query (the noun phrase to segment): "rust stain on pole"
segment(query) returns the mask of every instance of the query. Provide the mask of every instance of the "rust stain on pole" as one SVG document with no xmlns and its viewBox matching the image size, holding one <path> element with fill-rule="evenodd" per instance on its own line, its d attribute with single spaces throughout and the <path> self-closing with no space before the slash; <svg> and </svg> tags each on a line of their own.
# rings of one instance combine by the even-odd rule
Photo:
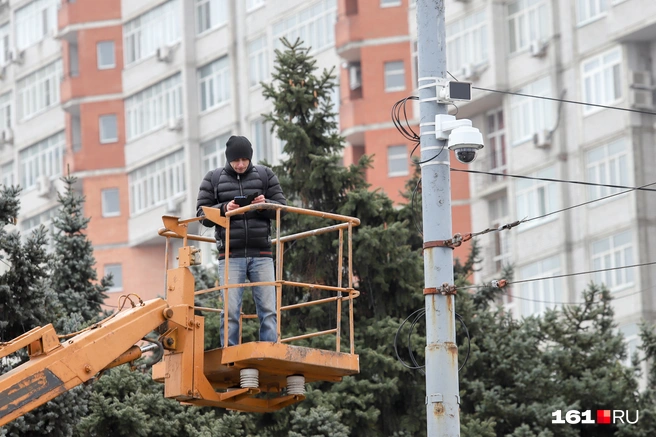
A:
<svg viewBox="0 0 656 437">
<path fill-rule="evenodd" d="M 443 416 L 445 412 L 444 404 L 442 402 L 438 402 L 434 404 L 433 409 L 433 414 L 436 416 Z"/>
</svg>

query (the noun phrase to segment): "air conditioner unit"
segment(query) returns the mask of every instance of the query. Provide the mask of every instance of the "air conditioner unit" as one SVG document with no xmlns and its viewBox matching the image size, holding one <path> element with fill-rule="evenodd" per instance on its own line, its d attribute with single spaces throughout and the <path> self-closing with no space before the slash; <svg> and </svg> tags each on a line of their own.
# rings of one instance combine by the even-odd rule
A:
<svg viewBox="0 0 656 437">
<path fill-rule="evenodd" d="M 8 62 L 18 64 L 18 65 L 22 65 L 24 60 L 24 51 L 19 50 L 15 48 L 13 48 L 8 50 Z"/>
<path fill-rule="evenodd" d="M 654 108 L 653 95 L 653 90 L 637 89 L 629 89 L 629 98 L 631 107 L 638 109 L 651 110 Z"/>
<path fill-rule="evenodd" d="M 531 41 L 529 47 L 529 51 L 531 56 L 534 57 L 542 57 L 546 55 L 546 53 L 548 45 L 547 43 L 536 39 Z"/>
<path fill-rule="evenodd" d="M 359 89 L 362 85 L 361 72 L 361 66 L 359 62 L 349 65 L 349 85 L 351 90 Z"/>
<path fill-rule="evenodd" d="M 551 143 L 551 131 L 544 129 L 542 129 L 533 134 L 533 143 L 534 147 L 539 148 L 546 148 L 550 147 Z"/>
<path fill-rule="evenodd" d="M 166 213 L 169 214 L 177 214 L 180 212 L 180 208 L 183 199 L 179 198 L 171 198 L 167 199 L 166 208 Z"/>
<path fill-rule="evenodd" d="M 158 48 L 156 52 L 157 60 L 163 62 L 168 63 L 172 61 L 173 55 L 173 47 L 169 46 L 163 46 L 159 48 Z"/>
<path fill-rule="evenodd" d="M 177 132 L 181 131 L 183 126 L 183 122 L 182 118 L 170 118 L 167 125 L 168 130 Z"/>
<path fill-rule="evenodd" d="M 36 189 L 38 196 L 43 197 L 48 197 L 50 194 L 51 186 L 51 182 L 49 176 L 45 175 L 40 175 L 36 180 Z"/>
<path fill-rule="evenodd" d="M 465 64 L 460 70 L 459 78 L 460 77 L 466 81 L 473 81 L 479 78 L 479 71 L 477 67 L 473 64 Z"/>
<path fill-rule="evenodd" d="M 14 140 L 13 136 L 13 132 L 11 128 L 7 128 L 1 131 L 0 132 L 0 144 L 13 144 L 13 140 Z"/>
<path fill-rule="evenodd" d="M 635 71 L 631 70 L 629 74 L 630 87 L 640 89 L 653 89 L 651 73 L 648 71 Z"/>
</svg>

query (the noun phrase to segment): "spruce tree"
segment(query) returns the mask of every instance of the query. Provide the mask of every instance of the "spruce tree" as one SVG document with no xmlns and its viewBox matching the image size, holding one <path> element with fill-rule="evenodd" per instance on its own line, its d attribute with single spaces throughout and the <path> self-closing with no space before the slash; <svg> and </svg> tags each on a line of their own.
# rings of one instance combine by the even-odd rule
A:
<svg viewBox="0 0 656 437">
<path fill-rule="evenodd" d="M 107 297 L 105 293 L 111 284 L 111 278 L 103 277 L 99 282 L 95 267 L 96 263 L 91 242 L 85 234 L 90 218 L 83 216 L 84 197 L 75 191 L 76 178 L 72 176 L 67 176 L 62 179 L 65 185 L 64 194 L 58 194 L 58 200 L 61 206 L 57 216 L 52 220 L 56 229 L 53 238 L 55 243 L 54 258 L 52 268 L 51 287 L 57 293 L 62 312 L 58 325 L 59 330 L 63 330 L 67 333 L 79 329 L 90 322 L 96 320 L 101 314 L 101 305 Z"/>
<path fill-rule="evenodd" d="M 48 275 L 46 267 L 50 259 L 46 249 L 47 243 L 47 230 L 42 226 L 23 239 L 18 229 L 8 230 L 8 225 L 15 225 L 19 219 L 20 199 L 19 200 L 20 188 L 0 185 L 0 260 L 6 270 L 0 274 L 0 341 L 8 341 L 37 326 L 43 325 L 49 321 L 53 300 L 49 294 L 46 283 Z"/>
<path fill-rule="evenodd" d="M 341 414 L 340 422 L 346 426 L 348 435 L 367 436 L 387 435 L 405 429 L 412 434 L 424 427 L 419 420 L 424 412 L 414 407 L 424 402 L 423 384 L 417 384 L 412 374 L 404 370 L 394 356 L 392 341 L 401 320 L 422 302 L 422 261 L 418 247 L 412 245 L 414 231 L 410 222 L 404 219 L 388 197 L 379 190 L 371 190 L 365 179 L 365 171 L 372 166 L 373 157 L 363 156 L 358 163 L 345 167 L 339 164 L 346 140 L 337 132 L 336 115 L 329 97 L 336 84 L 333 70 L 316 74 L 316 63 L 300 40 L 291 43 L 283 39 L 285 51 L 276 51 L 276 63 L 272 83 L 264 85 L 264 96 L 273 103 L 274 111 L 266 116 L 276 134 L 285 141 L 284 152 L 289 157 L 274 169 L 290 202 L 304 208 L 357 217 L 362 221 L 353 234 L 353 265 L 360 297 L 355 300 L 355 348 L 360 357 L 361 373 L 337 383 L 314 384 L 302 406 L 306 410 L 320 407 Z M 285 277 L 311 283 L 336 284 L 338 279 L 336 233 L 299 241 L 285 249 Z M 316 307 L 283 316 L 285 335 L 335 328 L 334 307 Z M 334 223 L 319 219 L 287 215 L 283 220 L 284 233 L 289 234 Z M 286 304 L 323 296 L 301 289 L 284 289 Z M 334 348 L 334 337 L 315 337 L 298 345 L 326 348 Z M 272 415 L 278 424 L 290 423 L 291 409 Z M 342 335 L 342 350 L 349 348 L 347 336 Z M 260 425 L 268 421 L 259 418 Z M 344 323 L 342 332 L 348 332 Z M 282 432 L 271 435 L 287 435 Z"/>
</svg>

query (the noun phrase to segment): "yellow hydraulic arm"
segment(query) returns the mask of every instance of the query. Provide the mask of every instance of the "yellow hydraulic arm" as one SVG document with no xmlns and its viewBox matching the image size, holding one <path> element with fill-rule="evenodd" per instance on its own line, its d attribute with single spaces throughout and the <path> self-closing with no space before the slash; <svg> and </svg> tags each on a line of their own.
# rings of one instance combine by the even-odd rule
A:
<svg viewBox="0 0 656 437">
<path fill-rule="evenodd" d="M 0 359 L 24 347 L 28 347 L 29 361 L 7 373 L 0 376 L 0 427 L 67 391 L 91 379 L 100 371 L 138 358 L 141 354 L 139 347 L 134 345 L 146 335 L 167 320 L 165 311 L 172 311 L 163 299 L 155 299 L 118 313 L 113 317 L 60 344 L 60 342 L 52 325 L 36 328 L 0 347 Z"/>
<path fill-rule="evenodd" d="M 276 242 L 276 281 L 267 284 L 276 287 L 278 339 L 275 343 L 253 342 L 204 351 L 204 317 L 195 315 L 194 311 L 218 311 L 214 309 L 195 306 L 195 296 L 221 289 L 227 293 L 236 286 L 253 286 L 259 283 L 223 285 L 212 289 L 195 291 L 195 282 L 190 267 L 197 264 L 197 249 L 187 244 L 189 240 L 205 241 L 202 236 L 188 234 L 188 224 L 201 218 L 181 220 L 176 217 L 163 217 L 165 227 L 159 233 L 169 238 L 183 238 L 183 247 L 178 249 L 178 267 L 169 269 L 167 260 L 166 300 L 156 299 L 135 304 L 131 308 L 120 311 L 69 339 L 58 337 L 52 325 L 36 328 L 7 343 L 0 343 L 0 359 L 26 347 L 30 360 L 0 377 L 0 427 L 76 386 L 90 380 L 105 370 L 141 357 L 142 349 L 135 345 L 149 333 L 164 324 L 159 337 L 163 358 L 151 368 L 153 379 L 164 384 L 164 396 L 187 405 L 208 406 L 248 412 L 271 412 L 305 399 L 305 382 L 336 381 L 359 372 L 359 357 L 354 353 L 353 300 L 358 294 L 353 287 L 351 259 L 352 227 L 359 225 L 359 220 L 349 217 L 273 204 L 250 205 L 241 209 L 276 209 L 277 219 Z M 339 233 L 338 271 L 343 272 L 342 257 L 346 245 L 348 254 L 348 284 L 342 284 L 341 274 L 337 286 L 308 284 L 284 280 L 282 276 L 284 247 L 287 242 L 334 231 Z M 281 311 L 293 310 L 313 304 L 333 304 L 336 309 L 336 328 L 285 338 L 281 330 Z M 339 220 L 344 223 L 282 237 L 280 235 L 280 215 L 282 211 Z M 282 307 L 283 286 L 322 289 L 337 296 Z M 335 335 L 335 350 L 315 349 L 293 345 L 289 343 L 318 335 Z M 342 352 L 340 348 L 341 310 L 343 301 L 348 306 L 349 352 Z M 225 228 L 229 237 L 229 221 L 214 208 L 204 208 L 207 217 Z M 228 320 L 227 310 L 224 314 L 224 324 Z M 347 245 L 343 243 L 347 231 Z"/>
</svg>

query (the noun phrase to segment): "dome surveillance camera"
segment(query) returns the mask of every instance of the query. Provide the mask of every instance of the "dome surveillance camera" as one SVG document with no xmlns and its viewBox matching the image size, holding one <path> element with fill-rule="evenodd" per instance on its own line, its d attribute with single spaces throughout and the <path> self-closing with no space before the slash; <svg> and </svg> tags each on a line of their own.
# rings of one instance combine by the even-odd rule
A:
<svg viewBox="0 0 656 437">
<path fill-rule="evenodd" d="M 455 153 L 456 157 L 461 163 L 468 164 L 474 161 L 476 157 L 477 149 L 470 147 L 464 147 L 455 149 Z"/>
<path fill-rule="evenodd" d="M 474 161 L 478 150 L 483 148 L 483 142 L 482 135 L 478 129 L 468 126 L 462 126 L 453 130 L 449 136 L 448 144 L 448 148 L 454 151 L 457 159 L 462 163 L 468 164 Z"/>
</svg>

